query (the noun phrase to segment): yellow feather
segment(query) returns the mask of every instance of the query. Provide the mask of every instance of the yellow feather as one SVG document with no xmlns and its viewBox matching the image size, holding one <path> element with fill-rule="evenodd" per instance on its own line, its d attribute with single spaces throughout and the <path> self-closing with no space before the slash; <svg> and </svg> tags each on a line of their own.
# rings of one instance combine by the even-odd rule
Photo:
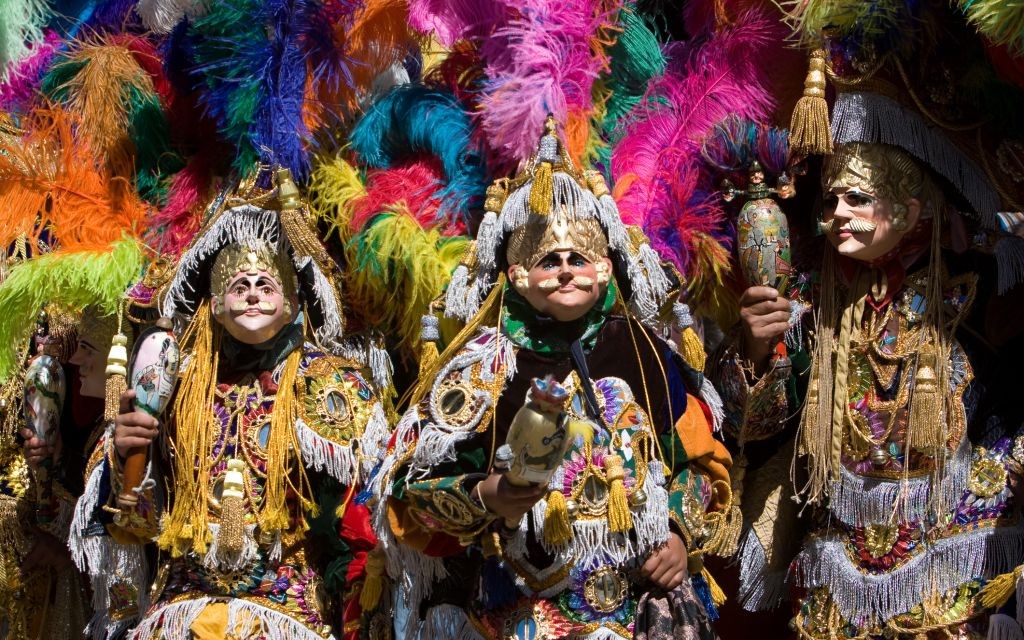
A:
<svg viewBox="0 0 1024 640">
<path fill-rule="evenodd" d="M 350 267 L 347 273 L 346 290 L 352 306 L 366 323 L 398 338 L 405 357 L 416 361 L 420 353 L 421 317 L 432 301 L 440 295 L 458 261 L 467 239 L 443 239 L 437 231 L 423 229 L 400 204 L 393 212 L 381 215 L 346 244 L 346 257 Z M 441 323 L 442 331 L 450 336 L 454 328 Z"/>
<path fill-rule="evenodd" d="M 326 222 L 329 226 L 325 239 L 330 239 L 335 233 L 342 242 L 347 242 L 351 237 L 350 222 L 354 213 L 354 205 L 358 200 L 367 196 L 367 192 L 357 168 L 339 156 L 332 158 L 323 158 L 316 162 L 310 177 L 310 184 L 307 198 L 310 210 L 316 220 Z"/>
</svg>

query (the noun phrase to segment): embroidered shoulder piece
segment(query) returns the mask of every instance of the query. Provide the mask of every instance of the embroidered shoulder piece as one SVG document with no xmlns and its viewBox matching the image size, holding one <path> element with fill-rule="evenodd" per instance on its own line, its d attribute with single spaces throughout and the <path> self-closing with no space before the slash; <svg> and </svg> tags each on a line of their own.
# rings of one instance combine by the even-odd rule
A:
<svg viewBox="0 0 1024 640">
<path fill-rule="evenodd" d="M 515 345 L 503 337 L 492 327 L 483 330 L 441 368 L 434 380 L 429 394 L 416 409 L 421 425 L 418 441 L 411 461 L 412 477 L 424 477 L 432 466 L 455 459 L 455 449 L 458 444 L 487 429 L 490 412 L 507 379 L 513 375 L 515 368 Z"/>
<path fill-rule="evenodd" d="M 303 458 L 306 463 L 317 470 L 324 470 L 340 482 L 348 484 L 353 481 L 361 456 L 375 459 L 387 435 L 387 419 L 378 394 L 361 372 L 356 362 L 334 356 L 316 354 L 306 361 L 304 369 L 304 391 L 301 416 L 297 427 Z"/>
</svg>

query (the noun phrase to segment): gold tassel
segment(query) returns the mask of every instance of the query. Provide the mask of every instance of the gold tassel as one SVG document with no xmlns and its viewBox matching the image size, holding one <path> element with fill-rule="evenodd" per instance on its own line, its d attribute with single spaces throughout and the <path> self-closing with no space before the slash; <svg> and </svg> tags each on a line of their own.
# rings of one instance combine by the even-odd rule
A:
<svg viewBox="0 0 1024 640">
<path fill-rule="evenodd" d="M 293 180 L 289 169 L 284 168 L 277 170 L 276 177 L 280 210 L 279 215 L 282 229 L 297 256 L 309 256 L 323 270 L 327 278 L 334 284 L 335 263 L 326 250 L 312 226 L 306 206 L 303 202 L 299 191 Z"/>
<path fill-rule="evenodd" d="M 221 502 L 222 507 L 217 541 L 220 554 L 224 557 L 237 557 L 243 549 L 245 536 L 245 520 L 244 479 L 243 472 L 245 465 L 243 461 L 236 458 L 228 459 L 227 470 L 224 478 Z"/>
<path fill-rule="evenodd" d="M 439 357 L 437 346 L 434 341 L 423 341 L 421 349 L 419 367 L 420 379 L 424 379 L 433 369 Z"/>
<path fill-rule="evenodd" d="M 497 557 L 501 557 L 503 553 L 499 532 L 494 531 L 482 533 L 481 539 L 481 543 L 483 554 L 485 558 Z"/>
<path fill-rule="evenodd" d="M 717 607 L 724 605 L 727 600 L 727 596 L 715 580 L 706 566 L 701 569 L 701 575 L 707 583 L 712 600 Z"/>
<path fill-rule="evenodd" d="M 126 378 L 127 374 L 126 366 L 128 361 L 127 346 L 127 337 L 119 331 L 113 338 L 107 361 L 105 391 L 104 420 L 109 423 L 115 420 L 120 412 L 120 398 L 127 388 Z"/>
<path fill-rule="evenodd" d="M 703 372 L 707 357 L 702 341 L 692 327 L 686 327 L 682 332 L 679 348 L 682 356 L 687 363 L 694 369 Z"/>
<path fill-rule="evenodd" d="M 1015 592 L 1016 585 L 1024 569 L 1024 565 L 1020 565 L 1012 571 L 998 576 L 989 581 L 979 592 L 976 597 L 978 602 L 986 609 L 995 609 L 1003 606 Z"/>
<path fill-rule="evenodd" d="M 213 407 L 216 387 L 215 373 L 219 363 L 219 333 L 215 336 L 208 301 L 203 301 L 181 339 L 182 350 L 191 354 L 188 365 L 183 372 L 178 391 L 174 399 L 170 419 L 176 427 L 172 432 L 174 449 L 178 454 L 173 457 L 174 503 L 169 513 L 164 516 L 158 541 L 160 547 L 171 552 L 172 557 L 179 557 L 190 550 L 204 555 L 209 542 L 209 529 L 205 524 L 193 527 L 193 523 L 206 523 L 209 479 L 212 460 L 212 435 L 215 431 Z"/>
<path fill-rule="evenodd" d="M 803 94 L 795 106 L 791 119 L 789 141 L 790 155 L 801 156 L 815 154 L 831 154 L 833 149 L 830 129 L 828 107 L 825 97 L 826 80 L 825 73 L 825 51 L 818 49 L 811 52 L 808 71 Z"/>
<path fill-rule="evenodd" d="M 540 162 L 534 172 L 528 203 L 531 211 L 536 214 L 541 215 L 546 215 L 550 214 L 553 200 L 553 170 L 551 162 Z"/>
<path fill-rule="evenodd" d="M 359 600 L 360 606 L 364 612 L 376 609 L 383 594 L 383 576 L 385 568 L 385 556 L 378 547 L 368 553 L 366 564 L 366 575 Z"/>
<path fill-rule="evenodd" d="M 554 490 L 548 494 L 544 522 L 544 538 L 546 543 L 551 546 L 559 546 L 567 544 L 572 538 L 572 530 L 570 525 L 566 499 L 562 491 Z"/>
<path fill-rule="evenodd" d="M 938 357 L 934 337 L 927 334 L 919 352 L 917 367 L 914 378 L 914 388 L 912 393 L 909 424 L 911 441 L 913 447 L 926 452 L 934 452 L 945 446 L 946 437 L 942 415 L 943 403 L 943 396 L 939 391 L 937 369 Z"/>
<path fill-rule="evenodd" d="M 294 426 L 298 417 L 299 403 L 296 397 L 295 383 L 302 354 L 302 349 L 296 349 L 288 356 L 280 378 L 281 382 L 275 397 L 267 446 L 267 473 L 263 507 L 257 516 L 262 532 L 274 532 L 287 529 L 289 525 L 289 511 L 286 499 L 287 485 L 291 485 L 290 469 L 295 468 L 299 476 L 299 487 L 292 486 L 306 510 L 316 511 L 316 504 L 309 498 L 311 494 L 304 467 L 299 459 L 300 453 Z"/>
<path fill-rule="evenodd" d="M 606 472 L 606 478 L 609 484 L 608 513 L 609 527 L 612 532 L 623 533 L 632 529 L 633 523 L 624 485 L 624 473 L 623 459 L 618 455 L 613 454 L 605 457 L 604 464 Z"/>
</svg>

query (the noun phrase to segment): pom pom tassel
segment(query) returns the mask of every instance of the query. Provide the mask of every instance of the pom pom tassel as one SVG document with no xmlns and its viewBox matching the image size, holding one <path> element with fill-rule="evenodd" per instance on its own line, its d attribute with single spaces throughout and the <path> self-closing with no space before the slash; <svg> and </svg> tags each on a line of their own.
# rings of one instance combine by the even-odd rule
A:
<svg viewBox="0 0 1024 640">
<path fill-rule="evenodd" d="M 548 546 L 563 546 L 572 540 L 572 530 L 570 525 L 566 499 L 563 493 L 557 489 L 548 493 L 544 524 L 544 539 Z"/>
<path fill-rule="evenodd" d="M 808 73 L 803 94 L 795 106 L 791 119 L 789 140 L 790 152 L 794 157 L 814 154 L 832 154 L 832 143 L 827 102 L 825 98 L 825 52 L 819 49 L 811 53 Z"/>
<path fill-rule="evenodd" d="M 609 484 L 608 517 L 610 530 L 617 533 L 623 533 L 629 531 L 633 526 L 628 500 L 624 485 L 624 474 L 623 459 L 617 455 L 610 455 L 605 458 L 606 478 Z"/>
</svg>

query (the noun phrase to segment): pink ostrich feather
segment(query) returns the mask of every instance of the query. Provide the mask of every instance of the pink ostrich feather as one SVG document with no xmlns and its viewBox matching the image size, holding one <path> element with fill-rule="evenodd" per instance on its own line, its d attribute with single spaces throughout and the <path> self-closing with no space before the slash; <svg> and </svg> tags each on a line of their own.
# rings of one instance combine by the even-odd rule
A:
<svg viewBox="0 0 1024 640">
<path fill-rule="evenodd" d="M 670 50 L 670 66 L 665 75 L 653 81 L 644 100 L 636 109 L 624 136 L 613 151 L 612 162 L 616 198 L 624 222 L 642 226 L 651 236 L 653 245 L 665 259 L 672 260 L 686 277 L 698 232 L 727 244 L 728 227 L 709 177 L 701 175 L 701 146 L 705 137 L 719 121 L 732 114 L 758 121 L 763 120 L 774 106 L 772 95 L 767 91 L 761 57 L 764 50 L 771 45 L 771 23 L 759 12 L 747 12 L 732 26 L 723 29 L 698 46 L 682 51 Z"/>
<path fill-rule="evenodd" d="M 6 82 L 0 83 L 0 110 L 11 111 L 27 109 L 39 88 L 42 76 L 52 59 L 62 41 L 60 35 L 52 29 L 47 29 L 42 40 L 31 44 L 29 53 L 13 66 Z"/>
<path fill-rule="evenodd" d="M 674 57 L 666 74 L 652 81 L 644 100 L 636 109 L 624 137 L 615 148 L 612 159 L 612 170 L 617 182 L 625 180 L 631 183 L 619 205 L 624 218 L 630 224 L 641 223 L 652 196 L 638 200 L 632 194 L 638 190 L 653 194 L 665 191 L 658 188 L 660 182 L 679 173 L 672 169 L 699 150 L 704 138 L 716 124 L 732 114 L 755 121 L 762 121 L 774 106 L 773 98 L 764 84 L 764 75 L 757 59 L 759 52 L 771 44 L 766 23 L 757 16 L 723 31 L 698 47 Z"/>
<path fill-rule="evenodd" d="M 547 114 L 552 113 L 559 122 L 565 123 L 571 111 L 590 111 L 592 102 L 591 91 L 594 81 L 607 64 L 607 59 L 599 44 L 602 30 L 607 27 L 612 15 L 610 3 L 591 0 L 531 0 L 515 4 L 519 14 L 497 29 L 481 46 L 481 55 L 486 64 L 487 88 L 481 102 L 481 123 L 490 140 L 490 144 L 501 160 L 515 162 L 529 157 L 535 150 Z"/>
<path fill-rule="evenodd" d="M 494 28 L 505 20 L 509 10 L 504 3 L 492 0 L 408 0 L 409 24 L 415 29 L 426 34 L 432 34 L 443 47 L 450 48 L 461 39 L 478 37 L 482 38 L 487 37 Z"/>
<path fill-rule="evenodd" d="M 177 256 L 186 248 L 200 228 L 204 206 L 212 183 L 210 162 L 202 154 L 192 157 L 186 166 L 171 178 L 166 204 L 151 220 L 150 225 L 153 235 L 158 237 L 149 240 L 160 245 L 155 247 L 162 255 Z"/>
</svg>

